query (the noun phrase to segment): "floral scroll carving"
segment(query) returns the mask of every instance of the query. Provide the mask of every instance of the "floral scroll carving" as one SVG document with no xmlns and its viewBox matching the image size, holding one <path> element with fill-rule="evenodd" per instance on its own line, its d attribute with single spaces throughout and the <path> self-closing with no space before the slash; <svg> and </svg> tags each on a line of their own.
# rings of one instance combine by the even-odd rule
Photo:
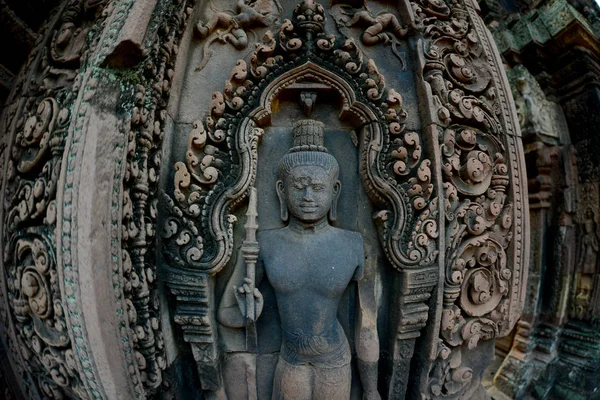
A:
<svg viewBox="0 0 600 400">
<path fill-rule="evenodd" d="M 34 93 L 14 120 L 15 135 L 5 177 L 7 182 L 4 200 L 4 230 L 3 234 L 4 250 L 4 277 L 16 335 L 16 344 L 21 347 L 18 356 L 26 363 L 22 373 L 32 371 L 36 377 L 32 390 L 50 398 L 61 398 L 66 394 L 73 396 L 87 396 L 84 386 L 79 377 L 66 321 L 66 314 L 60 288 L 55 251 L 56 197 L 64 141 L 70 115 L 66 107 L 59 105 L 69 101 L 69 88 L 60 87 L 53 97 L 36 97 Z"/>
<path fill-rule="evenodd" d="M 136 395 L 141 398 L 149 397 L 162 389 L 163 371 L 167 366 L 158 290 L 158 275 L 156 254 L 159 192 L 158 181 L 162 165 L 162 146 L 167 118 L 167 107 L 180 40 L 189 21 L 194 1 L 183 1 L 163 20 L 156 46 L 150 51 L 148 61 L 143 67 L 143 81 L 132 84 L 133 100 L 130 118 L 123 128 L 126 141 L 124 150 L 127 156 L 125 160 L 117 162 L 115 174 L 122 179 L 122 198 L 114 195 L 112 207 L 116 212 L 112 223 L 115 228 L 120 227 L 120 242 L 113 246 L 113 268 L 115 299 L 121 305 L 117 312 L 121 317 L 121 333 L 122 350 L 129 364 L 128 368 Z"/>
<path fill-rule="evenodd" d="M 36 47 L 16 84 L 2 120 L 2 141 L 0 145 L 3 183 L 2 238 L 3 254 L 0 281 L 0 322 L 8 328 L 2 330 L 3 340 L 8 346 L 10 357 L 28 398 L 107 398 L 95 364 L 83 316 L 89 311 L 81 305 L 79 266 L 75 255 L 77 244 L 77 170 L 80 164 L 91 112 L 98 92 L 103 96 L 112 89 L 99 88 L 101 79 L 114 80 L 114 71 L 105 71 L 98 65 L 103 58 L 97 55 L 109 50 L 123 26 L 134 1 L 110 2 L 103 0 L 70 0 L 59 7 L 40 34 Z M 116 167 L 112 213 L 112 251 L 115 303 L 123 302 L 123 307 L 115 311 L 121 318 L 118 332 L 124 359 L 127 363 L 126 375 L 131 381 L 137 399 L 151 395 L 161 383 L 161 371 L 165 366 L 159 311 L 157 305 L 154 252 L 147 251 L 155 246 L 153 231 L 158 215 L 156 198 L 162 140 L 170 85 L 179 43 L 191 11 L 192 0 L 174 3 L 161 17 L 160 29 L 137 82 L 131 128 L 122 137 L 131 141 L 115 150 L 128 150 L 128 158 L 119 157 Z M 128 83 L 123 79 L 121 88 L 129 96 Z M 144 102 L 146 93 L 153 102 Z"/>
<path fill-rule="evenodd" d="M 26 397 L 63 398 L 67 397 L 90 398 L 90 388 L 80 374 L 81 363 L 72 335 L 72 328 L 75 320 L 69 317 L 68 299 L 72 294 L 72 286 L 64 289 L 63 272 L 57 256 L 57 196 L 64 149 L 72 115 L 70 111 L 79 89 L 78 70 L 81 60 L 91 51 L 85 42 L 96 35 L 103 19 L 97 19 L 98 27 L 93 27 L 96 12 L 100 17 L 103 3 L 75 0 L 66 3 L 54 25 L 45 25 L 23 74 L 18 79 L 13 93 L 22 95 L 10 97 L 4 120 L 4 139 L 13 139 L 3 161 L 4 181 L 2 234 L 3 256 L 1 281 L 9 304 L 9 315 L 3 320 L 8 332 L 4 339 L 12 353 L 10 357 L 27 388 Z"/>
<path fill-rule="evenodd" d="M 437 104 L 437 117 L 440 128 L 445 218 L 446 263 L 441 326 L 436 358 L 430 370 L 428 398 L 459 398 L 478 389 L 479 382 L 474 378 L 472 369 L 463 365 L 463 348 L 475 349 L 479 342 L 507 334 L 514 325 L 522 307 L 526 269 L 525 236 L 527 218 L 523 179 L 519 172 L 523 168 L 516 116 L 507 99 L 508 89 L 500 80 L 499 62 L 492 59 L 490 41 L 472 3 L 468 1 L 453 4 L 432 0 L 411 1 L 416 23 L 426 39 L 424 47 L 425 58 L 424 77 L 430 86 Z"/>
<path fill-rule="evenodd" d="M 69 0 L 44 29 L 22 75 L 4 112 L 0 149 L 3 195 L 1 243 L 3 250 L 0 289 L 2 335 L 29 398 L 107 398 L 97 365 L 99 350 L 87 337 L 91 319 L 85 319 L 78 251 L 82 248 L 80 203 L 83 174 L 78 170 L 96 143 L 87 126 L 97 117 L 114 129 L 102 146 L 115 146 L 111 166 L 102 170 L 108 189 L 110 232 L 105 232 L 108 289 L 118 331 L 115 338 L 132 394 L 141 399 L 159 394 L 168 360 L 162 322 L 167 313 L 190 345 L 202 390 L 215 392 L 222 386 L 219 363 L 221 354 L 215 311 L 215 276 L 233 259 L 235 224 L 255 182 L 260 145 L 281 99 L 299 98 L 307 115 L 324 93 L 333 100 L 357 150 L 360 180 L 376 211 L 374 217 L 380 246 L 391 267 L 392 290 L 383 294 L 395 310 L 390 319 L 388 398 L 409 398 L 417 391 L 424 398 L 466 398 L 480 387 L 470 351 L 484 347 L 486 341 L 508 333 L 519 314 L 527 263 L 527 231 L 519 133 L 507 87 L 473 1 L 409 0 L 412 13 L 378 12 L 305 0 L 286 16 L 277 1 L 237 1 L 234 10 L 217 11 L 197 23 L 196 33 L 204 42 L 204 64 L 209 60 L 209 46 L 217 40 L 251 53 L 236 62 L 222 90 L 213 93 L 206 115 L 192 122 L 185 151 L 173 166 L 171 181 L 160 186 L 164 135 L 174 117 L 167 112 L 177 74 L 176 62 L 187 22 L 194 13 L 194 0 L 159 1 L 143 46 L 144 61 L 131 68 L 103 64 L 135 8 L 146 6 L 140 1 Z M 401 72 L 394 54 L 404 62 L 418 62 L 422 70 L 409 70 L 394 82 L 410 82 L 409 73 L 418 78 L 410 88 L 392 82 L 391 69 Z M 336 6 L 347 17 L 335 34 L 326 28 Z M 161 311 L 161 278 L 169 291 L 173 309 Z M 409 40 L 417 56 L 404 59 L 397 49 Z M 379 59 L 377 45 L 391 44 L 392 52 Z M 593 253 L 596 236 L 589 235 L 584 253 Z M 259 43 L 248 49 L 254 29 L 260 29 Z M 105 106 L 119 94 L 118 110 Z M 426 97 L 425 105 L 408 104 L 420 96 Z M 344 32 L 362 29 L 354 39 Z M 271 15 L 287 18 L 279 24 Z M 396 62 L 391 68 L 381 58 Z"/>
<path fill-rule="evenodd" d="M 27 345 L 21 349 L 24 360 L 31 364 L 30 368 L 35 368 L 45 372 L 38 375 L 37 385 L 46 396 L 60 398 L 65 393 L 81 397 L 86 395 L 78 374 L 65 319 L 64 305 L 61 299 L 58 278 L 56 270 L 56 257 L 50 241 L 42 235 L 33 231 L 12 236 L 14 253 L 5 260 L 15 265 L 6 278 L 12 310 L 21 338 Z"/>
</svg>

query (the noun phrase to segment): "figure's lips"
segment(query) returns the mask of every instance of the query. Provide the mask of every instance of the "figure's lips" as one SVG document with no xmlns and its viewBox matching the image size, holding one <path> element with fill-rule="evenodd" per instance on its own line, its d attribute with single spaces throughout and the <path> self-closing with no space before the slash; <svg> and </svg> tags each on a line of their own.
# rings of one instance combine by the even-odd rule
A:
<svg viewBox="0 0 600 400">
<path fill-rule="evenodd" d="M 307 212 L 316 211 L 318 208 L 318 206 L 313 204 L 300 204 L 299 206 L 302 210 Z"/>
</svg>

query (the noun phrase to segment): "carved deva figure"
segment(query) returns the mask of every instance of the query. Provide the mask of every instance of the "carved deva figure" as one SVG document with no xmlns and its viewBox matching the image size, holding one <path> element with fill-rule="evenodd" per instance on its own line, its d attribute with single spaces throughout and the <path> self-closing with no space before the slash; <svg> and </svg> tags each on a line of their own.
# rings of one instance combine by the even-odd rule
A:
<svg viewBox="0 0 600 400">
<path fill-rule="evenodd" d="M 282 328 L 282 342 L 275 372 L 272 400 L 349 400 L 351 390 L 351 351 L 348 340 L 337 317 L 338 305 L 344 292 L 353 279 L 358 281 L 357 320 L 355 334 L 359 373 L 363 388 L 363 399 L 380 399 L 377 389 L 377 374 L 379 351 L 373 290 L 365 283 L 363 239 L 359 233 L 336 228 L 330 225 L 330 220 L 335 222 L 341 186 L 338 162 L 323 145 L 323 124 L 313 120 L 301 120 L 293 127 L 294 147 L 281 159 L 276 189 L 280 202 L 281 219 L 289 223 L 283 228 L 259 232 L 258 241 L 260 248 L 256 272 L 257 285 L 265 274 L 275 292 Z M 256 316 L 262 309 L 262 297 L 247 278 L 244 284 L 233 288 L 237 302 L 228 302 L 231 306 L 220 310 L 220 320 L 230 326 L 243 326 L 240 311 L 247 316 L 247 297 L 255 298 Z"/>
</svg>

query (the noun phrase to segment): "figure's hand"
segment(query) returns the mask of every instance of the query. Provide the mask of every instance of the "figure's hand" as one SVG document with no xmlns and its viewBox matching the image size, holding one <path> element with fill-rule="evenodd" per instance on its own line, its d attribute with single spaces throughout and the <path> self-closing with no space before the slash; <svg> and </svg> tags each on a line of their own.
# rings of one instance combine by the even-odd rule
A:
<svg viewBox="0 0 600 400">
<path fill-rule="evenodd" d="M 261 315 L 263 308 L 264 304 L 264 300 L 262 295 L 256 287 L 252 292 L 250 288 L 251 280 L 245 277 L 243 285 L 239 287 L 233 286 L 234 291 L 235 295 L 240 311 L 245 318 L 248 314 L 247 294 L 254 293 L 255 320 Z"/>
<path fill-rule="evenodd" d="M 377 391 L 371 392 L 366 392 L 366 390 L 363 394 L 362 399 L 365 400 L 381 400 L 381 396 L 380 395 Z"/>
</svg>

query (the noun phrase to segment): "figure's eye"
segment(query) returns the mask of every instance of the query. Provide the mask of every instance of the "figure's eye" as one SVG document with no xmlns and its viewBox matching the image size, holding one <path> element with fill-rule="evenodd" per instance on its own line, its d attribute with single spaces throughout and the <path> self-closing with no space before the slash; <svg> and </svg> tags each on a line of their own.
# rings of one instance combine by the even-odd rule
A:
<svg viewBox="0 0 600 400">
<path fill-rule="evenodd" d="M 304 187 L 305 186 L 300 183 L 294 183 L 293 186 L 295 189 L 302 190 Z"/>
<path fill-rule="evenodd" d="M 322 191 L 324 189 L 324 185 L 313 185 L 313 190 L 316 191 Z"/>
</svg>

